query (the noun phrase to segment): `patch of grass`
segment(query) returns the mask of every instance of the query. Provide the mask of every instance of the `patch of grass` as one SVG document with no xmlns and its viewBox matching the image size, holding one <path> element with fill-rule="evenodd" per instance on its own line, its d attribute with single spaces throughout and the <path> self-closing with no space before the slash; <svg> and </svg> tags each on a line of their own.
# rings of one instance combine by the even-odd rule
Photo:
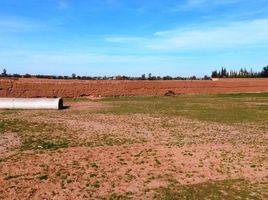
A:
<svg viewBox="0 0 268 200">
<path fill-rule="evenodd" d="M 57 143 L 43 142 L 36 147 L 39 149 L 45 149 L 43 150 L 48 149 L 52 149 L 67 148 L 69 146 L 68 143 L 65 142 Z"/>
<path fill-rule="evenodd" d="M 155 161 L 157 165 L 161 165 L 161 163 L 155 156 Z"/>
<path fill-rule="evenodd" d="M 9 115 L 13 114 L 17 112 L 17 110 L 0 110 L 0 115 L 5 116 L 5 115 Z"/>
<path fill-rule="evenodd" d="M 126 200 L 133 199 L 131 197 L 131 193 L 124 194 L 124 195 L 114 193 L 107 199 L 112 200 Z"/>
<path fill-rule="evenodd" d="M 28 132 L 51 132 L 59 129 L 63 129 L 65 128 L 58 126 L 60 125 L 45 123 L 29 122 L 29 121 L 17 119 L 1 119 L 0 124 L 0 133 L 9 132 L 19 133 Z"/>
<path fill-rule="evenodd" d="M 92 168 L 98 168 L 98 165 L 94 162 L 90 164 Z"/>
<path fill-rule="evenodd" d="M 68 184 L 73 182 L 73 180 L 71 179 L 67 179 L 66 183 L 68 183 Z"/>
<path fill-rule="evenodd" d="M 95 173 L 91 173 L 90 175 L 91 179 L 93 177 L 97 177 L 97 174 Z"/>
<path fill-rule="evenodd" d="M 42 175 L 37 178 L 41 181 L 44 180 L 46 180 L 48 179 L 48 175 Z"/>
<path fill-rule="evenodd" d="M 54 174 L 58 177 L 62 176 L 61 175 L 61 171 L 59 170 Z"/>
<path fill-rule="evenodd" d="M 11 159 L 13 159 L 20 156 L 20 153 L 17 153 L 13 154 L 9 156 L 2 158 L 0 158 L 0 163 L 3 162 L 5 162 Z"/>
<path fill-rule="evenodd" d="M 166 97 L 162 96 L 158 97 L 110 97 L 103 100 L 104 103 L 113 104 L 110 108 L 100 112 L 104 113 L 123 114 L 133 114 L 137 113 L 170 115 L 177 116 L 181 116 L 200 120 L 227 123 L 259 122 L 264 123 L 268 123 L 268 93 L 257 93 L 255 94 L 230 94 L 190 95 L 182 95 L 174 97 Z"/>
<path fill-rule="evenodd" d="M 69 146 L 68 142 L 61 142 L 55 143 L 43 141 L 39 139 L 35 140 L 31 137 L 23 141 L 22 148 L 24 150 L 31 150 L 29 149 L 36 150 L 45 150 L 54 149 L 52 150 L 63 148 L 68 148 Z"/>
<path fill-rule="evenodd" d="M 91 101 L 89 98 L 85 97 L 80 97 L 78 98 L 64 98 L 64 102 L 78 102 Z"/>
<path fill-rule="evenodd" d="M 25 176 L 25 174 L 21 174 L 19 175 L 10 175 L 4 178 L 4 180 L 8 180 L 18 178 L 24 176 Z"/>
<path fill-rule="evenodd" d="M 226 199 L 230 200 L 241 199 L 266 199 L 268 195 L 259 191 L 267 191 L 267 183 L 259 184 L 253 184 L 244 180 L 224 180 L 226 181 L 213 182 L 209 182 L 195 185 L 187 186 L 173 186 L 165 188 L 161 188 L 158 192 L 157 199 L 173 200 L 180 199 L 194 200 L 205 199 L 213 199 L 217 200 Z"/>
<path fill-rule="evenodd" d="M 98 134 L 92 141 L 87 143 L 87 146 L 93 147 L 100 146 L 118 146 L 126 144 L 141 143 L 145 141 L 141 139 L 139 140 L 126 138 L 113 136 L 106 134 Z"/>
<path fill-rule="evenodd" d="M 99 188 L 100 187 L 100 183 L 101 182 L 97 181 L 93 183 L 92 186 L 94 188 Z"/>
<path fill-rule="evenodd" d="M 66 141 L 65 134 L 52 134 L 55 133 L 63 133 L 67 130 L 61 125 L 52 123 L 34 122 L 30 122 L 26 120 L 16 119 L 4 119 L 0 121 L 0 134 L 8 132 L 17 133 L 22 141 L 21 150 L 29 150 L 31 149 L 36 150 L 40 149 L 41 150 L 56 149 L 69 147 L 69 142 Z"/>
<path fill-rule="evenodd" d="M 263 97 L 268 98 L 268 93 L 234 93 L 232 94 L 216 94 L 216 96 L 223 97 L 239 98 L 244 97 L 248 98 L 251 97 L 255 98 L 256 97 Z"/>
</svg>

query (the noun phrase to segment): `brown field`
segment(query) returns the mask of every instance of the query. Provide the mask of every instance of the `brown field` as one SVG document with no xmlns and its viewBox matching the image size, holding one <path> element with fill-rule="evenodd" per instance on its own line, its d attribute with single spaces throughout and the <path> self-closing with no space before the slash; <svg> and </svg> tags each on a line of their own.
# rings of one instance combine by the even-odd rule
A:
<svg viewBox="0 0 268 200">
<path fill-rule="evenodd" d="M 196 94 L 203 93 L 207 94 L 228 93 L 268 92 L 268 79 L 221 79 L 218 81 L 206 81 L 202 80 L 188 81 L 122 81 L 110 80 L 106 81 L 102 80 L 98 81 L 63 80 L 41 79 L 37 79 L 33 78 L 29 79 L 25 78 L 16 80 L 0 79 L 0 97 L 57 97 L 59 96 L 64 97 L 103 96 L 159 96 L 163 95 L 170 90 L 177 94 Z"/>
<path fill-rule="evenodd" d="M 58 111 L 0 110 L 0 199 L 62 199 L 66 200 L 73 199 L 268 199 L 268 93 L 259 94 L 183 95 L 172 97 L 117 97 L 91 100 L 87 98 L 71 99 L 65 99 L 65 104 L 70 108 Z"/>
</svg>

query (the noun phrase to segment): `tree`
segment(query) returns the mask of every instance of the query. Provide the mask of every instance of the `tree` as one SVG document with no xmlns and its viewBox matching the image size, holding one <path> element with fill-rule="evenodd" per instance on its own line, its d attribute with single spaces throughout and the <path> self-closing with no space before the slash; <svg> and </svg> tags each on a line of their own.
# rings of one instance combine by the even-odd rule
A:
<svg viewBox="0 0 268 200">
<path fill-rule="evenodd" d="M 210 80 L 210 76 L 209 78 L 206 74 L 203 78 L 203 80 Z"/>
<path fill-rule="evenodd" d="M 170 76 L 165 76 L 164 75 L 163 80 L 171 80 L 174 79 Z"/>
<path fill-rule="evenodd" d="M 146 75 L 144 73 L 141 77 L 141 80 L 146 80 Z"/>
<path fill-rule="evenodd" d="M 196 76 L 192 76 L 191 75 L 190 80 L 197 80 Z"/>
<path fill-rule="evenodd" d="M 261 73 L 261 76 L 264 77 L 268 77 L 268 66 L 267 66 L 265 67 L 264 67 Z"/>
<path fill-rule="evenodd" d="M 148 75 L 148 80 L 157 80 L 157 77 L 156 76 L 152 76 L 152 74 L 150 72 Z"/>
<path fill-rule="evenodd" d="M 27 73 L 24 75 L 23 74 L 23 78 L 31 78 L 31 75 Z"/>
<path fill-rule="evenodd" d="M 7 70 L 5 69 L 3 69 L 3 71 L 1 75 L 1 76 L 6 77 L 7 75 Z"/>
<path fill-rule="evenodd" d="M 218 73 L 217 70 L 213 71 L 211 77 L 214 78 L 218 78 L 218 76 L 219 78 Z"/>
<path fill-rule="evenodd" d="M 19 74 L 13 74 L 12 76 L 17 78 L 21 78 L 21 75 Z"/>
<path fill-rule="evenodd" d="M 72 75 L 73 80 L 74 79 L 76 79 L 76 74 L 74 72 Z"/>
<path fill-rule="evenodd" d="M 226 68 L 224 68 L 222 67 L 220 74 L 220 78 L 227 78 L 228 76 Z"/>
</svg>

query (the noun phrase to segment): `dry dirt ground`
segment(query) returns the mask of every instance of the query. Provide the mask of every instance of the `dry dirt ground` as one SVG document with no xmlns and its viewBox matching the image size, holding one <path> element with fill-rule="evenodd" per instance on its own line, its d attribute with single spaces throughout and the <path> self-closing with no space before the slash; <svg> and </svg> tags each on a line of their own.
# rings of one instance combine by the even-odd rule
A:
<svg viewBox="0 0 268 200">
<path fill-rule="evenodd" d="M 118 114 L 102 112 L 114 105 L 99 101 L 71 101 L 67 103 L 69 109 L 58 111 L 0 111 L 0 131 L 0 199 L 116 199 L 268 199 L 268 137 L 267 124 L 244 123 L 240 124 L 226 124 L 205 121 L 183 117 L 141 113 L 131 114 Z"/>
<path fill-rule="evenodd" d="M 43 79 L 32 78 L 6 79 L 0 78 L 0 97 L 71 97 L 71 98 L 75 97 L 96 96 L 94 97 L 103 96 L 160 96 L 170 91 L 174 92 L 176 94 L 208 94 L 231 93 L 244 92 L 242 93 L 255 92 L 268 92 L 268 78 L 249 78 L 245 79 L 241 78 L 237 79 L 219 79 L 218 81 L 202 80 L 162 80 L 158 81 L 138 80 L 96 80 L 98 81 L 90 80 L 89 81 L 83 80 L 65 80 Z"/>
</svg>

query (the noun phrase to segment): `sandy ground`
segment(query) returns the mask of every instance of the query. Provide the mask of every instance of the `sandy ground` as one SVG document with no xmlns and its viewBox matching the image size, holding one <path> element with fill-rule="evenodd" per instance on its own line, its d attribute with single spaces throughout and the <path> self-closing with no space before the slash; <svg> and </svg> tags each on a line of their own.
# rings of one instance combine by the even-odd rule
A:
<svg viewBox="0 0 268 200">
<path fill-rule="evenodd" d="M 0 79 L 0 97 L 76 97 L 95 96 L 93 97 L 106 96 L 154 96 L 163 95 L 169 91 L 171 91 L 177 94 L 200 93 L 225 93 L 268 92 L 268 79 L 262 78 L 254 79 L 256 78 L 240 79 L 219 79 L 218 81 L 202 80 L 185 80 L 174 81 L 176 80 L 168 81 L 132 81 L 104 80 L 94 81 L 72 80 L 35 79 L 35 78 L 26 79 L 21 78 L 16 80 L 12 79 Z"/>
<path fill-rule="evenodd" d="M 22 142 L 20 133 L 5 132 L 0 134 L 0 199 L 92 199 L 104 197 L 108 197 L 112 194 L 128 195 L 136 199 L 153 199 L 159 188 L 168 187 L 171 182 L 180 185 L 190 185 L 212 181 L 239 179 L 244 179 L 254 182 L 260 181 L 268 177 L 268 134 L 266 125 L 258 126 L 251 124 L 224 125 L 216 123 L 211 123 L 178 117 L 157 116 L 141 114 L 129 115 L 118 115 L 87 112 L 87 110 L 100 110 L 106 107 L 101 102 L 73 102 L 68 104 L 70 108 L 59 112 L 53 111 L 49 112 L 39 111 L 34 112 L 28 111 L 22 111 L 8 114 L 5 118 L 14 119 L 26 119 L 32 122 L 56 123 L 66 127 L 66 131 L 53 132 L 53 138 L 69 138 L 70 148 L 62 148 L 55 150 L 20 150 Z M 39 133 L 24 133 L 35 135 L 39 137 Z M 45 133 L 48 138 L 50 133 Z"/>
</svg>

